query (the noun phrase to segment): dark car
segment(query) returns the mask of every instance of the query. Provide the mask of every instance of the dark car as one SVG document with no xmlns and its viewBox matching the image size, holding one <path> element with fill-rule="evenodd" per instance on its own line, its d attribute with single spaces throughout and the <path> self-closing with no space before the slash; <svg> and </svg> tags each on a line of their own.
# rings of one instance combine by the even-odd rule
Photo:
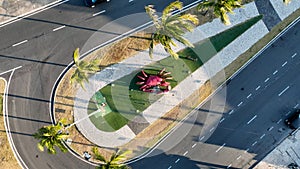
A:
<svg viewBox="0 0 300 169">
<path fill-rule="evenodd" d="M 86 6 L 94 8 L 92 7 L 95 7 L 95 5 L 101 2 L 108 2 L 111 0 L 83 0 Z"/>
<path fill-rule="evenodd" d="M 300 109 L 295 109 L 291 115 L 285 120 L 285 124 L 290 128 L 294 130 L 300 127 Z"/>
</svg>

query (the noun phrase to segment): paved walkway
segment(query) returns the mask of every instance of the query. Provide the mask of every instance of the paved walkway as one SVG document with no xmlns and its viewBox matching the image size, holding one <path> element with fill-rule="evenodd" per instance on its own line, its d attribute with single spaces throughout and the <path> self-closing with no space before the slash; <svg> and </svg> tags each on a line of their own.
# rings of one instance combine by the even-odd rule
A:
<svg viewBox="0 0 300 169">
<path fill-rule="evenodd" d="M 195 91 L 199 89 L 201 85 L 229 64 L 248 49 L 269 31 L 262 21 L 260 21 L 252 27 L 207 62 L 174 88 L 171 92 L 167 93 L 157 101 L 149 106 L 147 109 L 142 112 L 143 117 L 150 125 L 164 114 L 169 111 L 183 100 L 189 96 Z M 79 89 L 75 99 L 74 116 L 75 120 L 84 119 L 87 115 L 87 109 L 81 109 L 76 107 L 88 107 L 88 101 L 95 93 L 97 91 L 108 84 L 136 70 L 143 68 L 144 66 L 169 56 L 160 45 L 156 45 L 154 52 L 155 51 L 153 59 L 150 59 L 147 51 L 139 53 L 135 56 L 125 60 L 120 63 L 111 66 L 96 74 L 90 78 L 90 82 L 86 86 L 86 90 Z M 135 133 L 127 124 L 123 127 L 115 132 L 105 132 L 98 130 L 87 118 L 85 121 L 77 124 L 78 129 L 89 139 L 100 146 L 109 147 L 113 147 L 120 146 L 128 142 L 135 137 Z M 245 8 L 237 9 L 235 15 L 230 16 L 232 25 L 229 27 L 222 24 L 219 19 L 215 19 L 213 22 L 200 26 L 192 33 L 188 33 L 186 36 L 190 41 L 194 43 L 202 40 L 217 34 L 249 19 L 259 15 L 254 2 L 245 6 Z M 183 45 L 179 45 L 176 51 L 185 48 Z"/>
</svg>

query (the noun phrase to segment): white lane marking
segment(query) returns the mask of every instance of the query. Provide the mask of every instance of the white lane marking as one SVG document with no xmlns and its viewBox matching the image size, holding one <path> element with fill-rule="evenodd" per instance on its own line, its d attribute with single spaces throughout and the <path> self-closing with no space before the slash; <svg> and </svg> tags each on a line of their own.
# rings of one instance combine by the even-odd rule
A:
<svg viewBox="0 0 300 169">
<path fill-rule="evenodd" d="M 277 121 L 277 125 L 278 124 L 283 120 L 281 119 Z"/>
<path fill-rule="evenodd" d="M 291 87 L 288 86 L 277 95 L 280 96 Z"/>
<path fill-rule="evenodd" d="M 133 0 L 129 0 L 129 3 L 133 2 Z"/>
<path fill-rule="evenodd" d="M 241 158 L 241 155 L 240 155 L 235 159 L 238 160 Z"/>
<path fill-rule="evenodd" d="M 52 8 L 61 4 L 70 1 L 68 0 L 67 0 L 59 2 L 61 0 L 57 0 L 53 2 L 41 7 L 34 10 L 15 17 L 6 21 L 0 25 L 0 28 L 13 23 L 18 21 L 22 19 L 33 15 L 46 10 Z"/>
<path fill-rule="evenodd" d="M 244 103 L 242 102 L 240 102 L 237 106 L 239 107 L 240 106 Z"/>
<path fill-rule="evenodd" d="M 175 162 L 176 163 L 178 163 L 180 161 L 179 157 Z"/>
<path fill-rule="evenodd" d="M 205 137 L 206 136 L 202 136 L 199 140 L 200 141 L 204 139 Z"/>
<path fill-rule="evenodd" d="M 24 40 L 22 41 L 12 45 L 12 47 L 14 47 L 22 44 L 28 42 L 28 40 Z"/>
<path fill-rule="evenodd" d="M 210 129 L 210 133 L 211 132 L 216 128 L 214 127 Z"/>
<path fill-rule="evenodd" d="M 251 92 L 247 97 L 247 99 L 252 96 Z"/>
<path fill-rule="evenodd" d="M 215 151 L 215 152 L 219 152 L 226 144 L 227 143 L 222 143 L 224 144 Z"/>
<path fill-rule="evenodd" d="M 253 146 L 257 144 L 257 141 L 256 141 L 251 145 Z"/>
<path fill-rule="evenodd" d="M 249 148 L 248 148 L 243 152 L 246 153 L 249 151 Z"/>
<path fill-rule="evenodd" d="M 168 169 L 171 169 L 172 167 L 173 166 L 169 166 Z"/>
<path fill-rule="evenodd" d="M 192 147 L 193 148 L 198 144 L 194 143 Z"/>
<path fill-rule="evenodd" d="M 275 127 L 272 126 L 267 130 L 270 131 Z"/>
<path fill-rule="evenodd" d="M 291 112 L 292 111 L 288 111 L 285 115 L 286 116 L 288 116 Z"/>
<path fill-rule="evenodd" d="M 283 63 L 282 66 L 283 68 L 287 63 L 287 61 Z"/>
<path fill-rule="evenodd" d="M 226 118 L 222 118 L 219 123 L 222 123 L 225 119 Z"/>
<path fill-rule="evenodd" d="M 292 55 L 292 59 L 293 58 L 298 54 L 296 53 Z"/>
<path fill-rule="evenodd" d="M 264 134 L 259 138 L 262 139 L 264 138 L 266 134 Z"/>
<path fill-rule="evenodd" d="M 249 124 L 258 116 L 256 115 L 252 117 L 247 123 L 248 124 Z"/>
<path fill-rule="evenodd" d="M 298 103 L 292 108 L 296 109 L 299 105 Z"/>
<path fill-rule="evenodd" d="M 184 156 L 189 152 L 187 151 L 182 155 Z"/>
<path fill-rule="evenodd" d="M 258 90 L 261 86 L 259 86 L 254 90 Z"/>
<path fill-rule="evenodd" d="M 96 16 L 106 12 L 106 10 L 103 10 L 97 13 L 95 13 L 91 16 Z"/>
<path fill-rule="evenodd" d="M 266 78 L 264 82 L 267 82 L 270 78 L 267 78 L 267 80 Z"/>
<path fill-rule="evenodd" d="M 61 26 L 57 28 L 53 29 L 53 32 L 57 31 L 66 27 L 64 24 L 63 26 Z"/>
<path fill-rule="evenodd" d="M 234 111 L 235 110 L 231 110 L 229 113 L 230 116 Z"/>
<path fill-rule="evenodd" d="M 9 72 L 14 71 L 17 69 L 21 68 L 23 66 L 18 66 L 18 67 L 5 71 L 1 73 L 0 74 L 1 75 L 5 74 Z"/>
<path fill-rule="evenodd" d="M 274 75 L 279 71 L 277 70 L 273 72 L 273 76 Z"/>
<path fill-rule="evenodd" d="M 226 167 L 229 168 L 233 165 L 231 164 Z"/>
</svg>

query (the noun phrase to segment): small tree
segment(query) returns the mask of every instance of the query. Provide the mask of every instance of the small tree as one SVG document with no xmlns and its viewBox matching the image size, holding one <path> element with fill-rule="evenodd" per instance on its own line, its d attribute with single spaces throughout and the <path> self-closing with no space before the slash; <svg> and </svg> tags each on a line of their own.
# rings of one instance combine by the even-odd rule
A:
<svg viewBox="0 0 300 169">
<path fill-rule="evenodd" d="M 78 48 L 74 51 L 73 56 L 73 60 L 76 66 L 76 70 L 75 71 L 71 77 L 71 83 L 72 83 L 76 82 L 80 84 L 83 89 L 84 89 L 84 82 L 89 82 L 88 79 L 88 74 L 93 73 L 95 73 L 100 70 L 99 64 L 100 62 L 100 60 L 96 59 L 90 62 L 88 62 L 81 60 L 80 62 L 79 58 L 80 56 L 79 52 L 79 48 Z"/>
<path fill-rule="evenodd" d="M 64 131 L 63 121 L 59 121 L 56 125 L 53 125 L 45 126 L 39 129 L 37 133 L 34 133 L 33 137 L 36 139 L 40 140 L 37 145 L 37 146 L 40 151 L 44 151 L 44 146 L 47 149 L 49 154 L 56 154 L 56 151 L 55 146 L 59 148 L 62 152 L 66 152 L 68 151 L 66 147 L 64 146 L 63 141 L 67 139 L 68 138 L 68 134 Z"/>
<path fill-rule="evenodd" d="M 177 14 L 178 15 L 172 15 L 172 12 L 176 10 L 181 10 L 183 6 L 182 2 L 178 1 L 174 1 L 176 2 L 173 2 L 164 9 L 162 15 L 161 20 L 157 19 L 159 18 L 153 5 L 149 5 L 145 7 L 146 12 L 153 21 L 156 31 L 152 34 L 149 49 L 149 54 L 152 59 L 154 44 L 158 43 L 162 44 L 166 52 L 168 52 L 173 58 L 178 59 L 178 53 L 174 52 L 171 46 L 176 46 L 175 42 L 171 39 L 173 38 L 177 40 L 183 44 L 190 47 L 194 47 L 187 39 L 183 37 L 185 31 L 189 31 L 189 32 L 193 31 L 195 25 L 198 24 L 198 20 L 196 15 L 186 14 L 181 15 Z"/>
<path fill-rule="evenodd" d="M 223 24 L 224 23 L 226 25 L 231 25 L 229 17 L 227 14 L 228 12 L 233 14 L 234 12 L 232 11 L 236 8 L 244 7 L 241 4 L 241 0 L 207 0 L 203 2 L 202 2 L 198 5 L 198 9 L 201 10 L 207 10 L 211 8 L 213 9 L 214 13 L 214 15 L 220 18 Z"/>
<path fill-rule="evenodd" d="M 99 152 L 96 146 L 95 148 L 94 146 L 93 151 L 94 155 L 96 160 L 98 160 L 104 163 L 97 167 L 95 168 L 100 169 L 130 169 L 129 167 L 122 163 L 126 158 L 127 155 L 131 153 L 132 152 L 128 150 L 123 152 L 123 153 L 118 152 L 113 154 L 112 155 L 110 159 L 111 160 L 106 160 Z"/>
</svg>

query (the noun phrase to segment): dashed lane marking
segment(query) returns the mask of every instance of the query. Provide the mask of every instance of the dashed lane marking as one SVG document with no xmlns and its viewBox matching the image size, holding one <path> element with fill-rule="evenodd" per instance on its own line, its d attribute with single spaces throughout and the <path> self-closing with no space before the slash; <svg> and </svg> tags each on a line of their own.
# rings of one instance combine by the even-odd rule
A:
<svg viewBox="0 0 300 169">
<path fill-rule="evenodd" d="M 257 144 L 257 141 L 256 141 L 251 145 L 253 146 Z"/>
<path fill-rule="evenodd" d="M 179 157 L 175 162 L 176 163 L 178 163 L 180 161 Z"/>
<path fill-rule="evenodd" d="M 275 127 L 272 126 L 267 130 L 270 131 Z"/>
<path fill-rule="evenodd" d="M 265 82 L 269 81 L 269 79 L 271 78 L 269 78 L 265 79 L 264 83 Z"/>
<path fill-rule="evenodd" d="M 241 158 L 241 155 L 240 155 L 235 159 L 238 160 Z"/>
<path fill-rule="evenodd" d="M 273 72 L 273 76 L 274 75 L 279 71 L 277 70 Z"/>
<path fill-rule="evenodd" d="M 225 119 L 226 118 L 222 118 L 219 123 L 222 123 Z"/>
<path fill-rule="evenodd" d="M 234 111 L 235 110 L 231 110 L 229 113 L 230 116 Z"/>
<path fill-rule="evenodd" d="M 233 165 L 231 164 L 226 167 L 229 168 Z"/>
<path fill-rule="evenodd" d="M 247 99 L 252 96 L 251 92 L 247 97 Z"/>
<path fill-rule="evenodd" d="M 292 108 L 296 109 L 299 105 L 298 103 Z"/>
<path fill-rule="evenodd" d="M 266 134 L 264 134 L 259 138 L 262 139 L 264 138 Z"/>
<path fill-rule="evenodd" d="M 298 54 L 296 53 L 292 55 L 292 59 L 293 58 Z"/>
<path fill-rule="evenodd" d="M 226 144 L 227 143 L 222 143 L 224 144 L 215 151 L 215 152 L 219 152 Z"/>
<path fill-rule="evenodd" d="M 187 151 L 182 155 L 184 156 L 189 152 Z"/>
<path fill-rule="evenodd" d="M 254 90 L 258 90 L 261 86 L 259 86 Z"/>
<path fill-rule="evenodd" d="M 63 26 L 61 26 L 57 28 L 53 29 L 53 32 L 57 31 L 66 27 L 64 24 Z"/>
<path fill-rule="evenodd" d="M 210 129 L 210 133 L 211 132 L 216 128 L 214 127 Z"/>
<path fill-rule="evenodd" d="M 91 16 L 96 16 L 106 12 L 106 10 L 103 10 L 97 13 L 95 13 Z"/>
<path fill-rule="evenodd" d="M 12 47 L 14 47 L 22 44 L 28 42 L 28 40 L 24 40 L 22 41 L 12 45 Z"/>
<path fill-rule="evenodd" d="M 194 143 L 196 144 L 193 144 L 192 148 L 193 148 L 198 144 Z"/>
<path fill-rule="evenodd" d="M 282 68 L 283 67 L 287 64 L 287 60 L 286 62 L 282 64 Z"/>
<path fill-rule="evenodd" d="M 280 96 L 291 87 L 288 86 L 277 95 Z"/>
<path fill-rule="evenodd" d="M 171 169 L 172 167 L 173 166 L 169 166 L 168 169 Z"/>
<path fill-rule="evenodd" d="M 242 102 L 240 102 L 237 106 L 239 107 L 240 106 L 244 103 Z"/>
<path fill-rule="evenodd" d="M 278 125 L 282 120 L 283 119 L 279 119 L 277 122 Z"/>
<path fill-rule="evenodd" d="M 258 116 L 256 115 L 252 117 L 247 123 L 248 125 Z"/>
</svg>

